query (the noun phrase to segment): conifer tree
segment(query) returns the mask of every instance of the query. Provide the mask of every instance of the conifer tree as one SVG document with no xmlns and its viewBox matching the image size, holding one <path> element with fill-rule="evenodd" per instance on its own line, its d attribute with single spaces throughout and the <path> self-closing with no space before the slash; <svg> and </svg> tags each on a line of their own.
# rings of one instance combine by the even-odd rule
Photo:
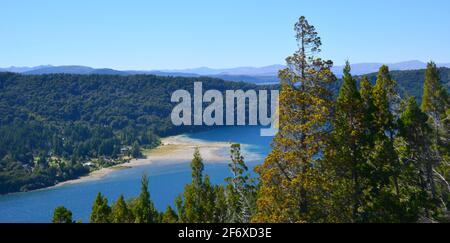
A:
<svg viewBox="0 0 450 243">
<path fill-rule="evenodd" d="M 399 156 L 403 164 L 404 172 L 405 187 L 409 188 L 409 201 L 415 201 L 410 204 L 414 206 L 408 210 L 413 220 L 418 220 L 418 217 L 422 215 L 428 218 L 431 218 L 436 215 L 439 203 L 437 199 L 435 182 L 433 178 L 433 171 L 437 164 L 437 161 L 432 149 L 431 132 L 431 128 L 427 125 L 428 116 L 422 112 L 416 102 L 415 97 L 410 97 L 405 109 L 400 116 L 399 127 L 400 134 L 396 147 L 399 152 Z"/>
<path fill-rule="evenodd" d="M 226 190 L 225 186 L 220 185 L 216 185 L 215 187 L 214 185 L 215 203 L 215 210 L 213 223 L 229 223 L 231 222 L 230 218 L 230 204 L 229 199 L 230 195 L 228 192 L 232 190 Z"/>
<path fill-rule="evenodd" d="M 322 204 L 327 194 L 322 191 L 328 189 L 321 183 L 326 182 L 321 166 L 321 157 L 328 143 L 331 118 L 333 110 L 331 86 L 336 80 L 330 69 L 332 65 L 332 61 L 325 61 L 316 56 L 320 52 L 321 40 L 313 25 L 309 24 L 305 17 L 301 17 L 295 25 L 296 36 L 299 50 L 286 59 L 288 68 L 280 72 L 281 87 L 279 105 L 280 123 L 279 131 L 274 140 L 272 152 L 268 156 L 262 166 L 257 169 L 261 177 L 261 186 L 257 203 L 257 213 L 253 221 L 260 222 L 313 222 L 323 214 L 327 214 L 326 209 Z"/>
<path fill-rule="evenodd" d="M 373 87 L 366 76 L 363 76 L 360 83 L 360 90 L 359 90 L 361 98 L 363 113 L 364 117 L 363 117 L 364 139 L 365 137 L 364 149 L 366 153 L 364 157 L 368 158 L 367 153 L 370 151 L 374 144 L 374 135 L 376 131 L 374 120 L 375 114 L 375 107 L 373 97 Z"/>
<path fill-rule="evenodd" d="M 192 184 L 194 187 L 201 188 L 203 184 L 203 173 L 204 167 L 203 160 L 201 156 L 198 148 L 196 148 L 193 155 L 193 159 L 191 163 L 192 177 Z"/>
<path fill-rule="evenodd" d="M 335 182 L 333 204 L 337 205 L 340 212 L 336 213 L 342 222 L 361 222 L 362 194 L 365 181 L 361 169 L 365 166 L 366 160 L 364 159 L 365 131 L 369 128 L 365 127 L 364 102 L 357 88 L 356 81 L 350 73 L 351 69 L 348 61 L 344 69 L 343 82 L 339 94 L 337 98 L 335 118 L 333 122 L 333 135 L 332 144 L 327 152 L 329 164 L 334 170 Z"/>
<path fill-rule="evenodd" d="M 209 181 L 209 177 L 203 175 L 204 166 L 203 161 L 198 148 L 196 147 L 191 164 L 192 174 L 192 180 L 191 184 L 186 185 L 182 197 L 179 197 L 176 202 L 179 214 L 180 221 L 186 223 L 204 223 L 210 221 L 212 217 L 213 207 L 213 202 L 210 200 L 214 198 L 214 193 Z"/>
<path fill-rule="evenodd" d="M 142 176 L 141 183 L 141 191 L 134 209 L 135 223 L 156 223 L 158 218 L 158 213 L 155 208 L 150 198 L 150 194 L 148 190 L 148 178 L 145 174 Z"/>
<path fill-rule="evenodd" d="M 52 220 L 52 223 L 73 223 L 72 214 L 72 212 L 66 208 L 61 206 L 56 208 L 55 208 Z"/>
<path fill-rule="evenodd" d="M 439 71 L 434 62 L 427 63 L 427 68 L 425 74 L 425 78 L 424 89 L 422 99 L 421 110 L 426 113 L 430 115 L 434 119 L 438 119 L 442 120 L 446 119 L 446 111 L 448 108 L 449 102 L 449 98 L 447 90 L 443 86 L 440 81 L 440 76 Z"/>
<path fill-rule="evenodd" d="M 185 210 L 185 206 L 183 200 L 184 192 L 183 194 L 176 197 L 174 201 L 175 201 L 175 204 L 176 210 L 178 214 L 178 223 L 187 223 L 188 221 Z M 185 189 L 186 191 L 186 188 Z"/>
<path fill-rule="evenodd" d="M 91 223 L 109 223 L 110 219 L 111 209 L 108 204 L 107 198 L 102 196 L 103 195 L 99 192 L 94 202 L 91 213 L 90 220 Z"/>
<path fill-rule="evenodd" d="M 128 207 L 124 199 L 123 195 L 120 195 L 120 196 L 115 204 L 113 205 L 111 215 L 111 222 L 114 223 L 133 223 L 134 219 L 132 213 Z"/>
<path fill-rule="evenodd" d="M 248 169 L 241 154 L 241 148 L 240 144 L 231 144 L 231 162 L 229 166 L 232 173 L 232 177 L 225 178 L 230 185 L 229 189 L 230 193 L 229 198 L 231 210 L 230 221 L 237 223 L 248 223 L 253 215 L 254 214 L 255 202 L 256 193 L 254 184 L 248 173 Z"/>
<path fill-rule="evenodd" d="M 186 222 L 191 223 L 196 223 L 200 222 L 204 214 L 204 209 L 202 206 L 203 182 L 203 175 L 204 165 L 198 148 L 196 148 L 194 152 L 193 159 L 191 163 L 192 175 L 192 181 L 190 185 L 186 185 L 184 195 L 184 201 L 183 199 L 185 218 Z"/>
<path fill-rule="evenodd" d="M 216 210 L 216 197 L 214 187 L 211 183 L 208 175 L 205 175 L 204 182 L 202 186 L 201 192 L 200 203 L 201 210 L 203 213 L 202 217 L 199 222 L 208 223 L 214 223 L 215 216 Z"/>
<path fill-rule="evenodd" d="M 433 151 L 436 157 L 437 163 L 432 173 L 428 175 L 428 181 L 438 180 L 435 182 L 440 185 L 441 189 L 439 189 L 441 192 L 443 200 L 447 207 L 450 207 L 450 148 L 449 144 L 450 138 L 450 97 L 447 91 L 440 81 L 440 76 L 439 71 L 434 62 L 429 62 L 425 74 L 425 79 L 423 95 L 422 99 L 421 110 L 426 113 L 429 117 L 428 123 L 432 129 L 432 133 L 431 138 Z"/>
<path fill-rule="evenodd" d="M 368 170 L 369 175 L 370 187 L 367 192 L 370 206 L 366 212 L 367 220 L 371 222 L 399 222 L 406 221 L 410 218 L 406 216 L 407 204 L 402 198 L 402 191 L 400 179 L 403 168 L 399 161 L 397 153 L 394 146 L 394 141 L 397 129 L 396 124 L 400 104 L 398 95 L 396 91 L 396 82 L 392 79 L 387 66 L 383 65 L 380 69 L 378 74 L 376 83 L 372 91 L 373 103 L 375 109 L 373 119 L 373 137 L 374 145 L 371 151 L 369 161 L 370 166 Z"/>
<path fill-rule="evenodd" d="M 173 210 L 171 206 L 167 206 L 167 208 L 162 217 L 162 223 L 177 223 L 178 221 L 178 216 L 174 210 Z"/>
</svg>

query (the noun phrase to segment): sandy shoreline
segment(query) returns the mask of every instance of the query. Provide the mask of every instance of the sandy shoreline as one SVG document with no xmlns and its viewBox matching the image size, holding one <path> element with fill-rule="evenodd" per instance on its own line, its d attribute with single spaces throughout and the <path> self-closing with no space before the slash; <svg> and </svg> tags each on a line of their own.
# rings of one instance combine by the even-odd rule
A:
<svg viewBox="0 0 450 243">
<path fill-rule="evenodd" d="M 132 160 L 128 163 L 117 165 L 112 167 L 104 168 L 91 172 L 89 175 L 78 178 L 80 179 L 71 180 L 59 183 L 53 187 L 60 187 L 60 186 L 98 180 L 111 173 L 118 170 L 127 169 L 140 166 L 148 165 L 156 162 L 161 163 L 174 163 L 190 162 L 192 158 L 195 148 L 198 148 L 205 163 L 215 163 L 227 161 L 228 157 L 220 154 L 219 152 L 230 147 L 230 143 L 220 142 L 210 142 L 188 138 L 184 135 L 178 135 L 161 139 L 161 145 L 154 149 L 143 152 L 146 158 Z"/>
</svg>

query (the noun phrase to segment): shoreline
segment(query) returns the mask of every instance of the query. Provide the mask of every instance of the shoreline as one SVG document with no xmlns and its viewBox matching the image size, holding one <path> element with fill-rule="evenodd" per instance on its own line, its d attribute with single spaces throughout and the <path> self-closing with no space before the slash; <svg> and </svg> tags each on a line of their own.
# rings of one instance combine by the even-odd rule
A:
<svg viewBox="0 0 450 243">
<path fill-rule="evenodd" d="M 195 148 L 199 148 L 200 153 L 205 163 L 222 163 L 225 161 L 229 160 L 228 156 L 221 155 L 219 152 L 230 148 L 231 143 L 221 142 L 212 142 L 201 140 L 188 138 L 186 135 L 177 135 L 164 138 L 161 139 L 161 145 L 153 149 L 147 150 L 143 152 L 145 158 L 139 159 L 134 159 L 129 162 L 93 171 L 87 175 L 79 178 L 62 182 L 50 187 L 39 189 L 40 190 L 55 188 L 63 186 L 99 180 L 112 173 L 119 170 L 129 169 L 133 168 L 157 163 L 166 164 L 171 164 L 186 163 L 191 161 Z"/>
</svg>

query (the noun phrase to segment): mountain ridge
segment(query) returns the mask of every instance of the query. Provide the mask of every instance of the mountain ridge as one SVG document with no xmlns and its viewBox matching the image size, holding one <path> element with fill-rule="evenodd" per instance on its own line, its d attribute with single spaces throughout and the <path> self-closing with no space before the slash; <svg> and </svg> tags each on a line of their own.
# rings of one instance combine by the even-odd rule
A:
<svg viewBox="0 0 450 243">
<path fill-rule="evenodd" d="M 117 70 L 109 68 L 95 68 L 79 65 L 67 65 L 59 66 L 45 65 L 33 67 L 18 67 L 0 68 L 0 72 L 9 72 L 20 73 L 26 75 L 36 75 L 61 73 L 72 74 L 95 74 L 118 75 L 132 75 L 147 74 L 161 76 L 201 77 L 206 76 L 232 81 L 243 81 L 255 83 L 267 83 L 278 82 L 278 71 L 286 67 L 280 64 L 275 64 L 261 67 L 250 67 L 252 66 L 216 69 L 207 67 L 185 69 L 145 70 Z M 417 60 L 387 64 L 391 71 L 396 71 L 417 70 L 426 68 L 427 63 Z M 356 76 L 374 73 L 384 64 L 374 62 L 372 63 L 359 63 L 351 64 L 352 70 L 352 74 Z M 341 77 L 344 66 L 333 66 L 332 70 L 336 76 Z M 440 63 L 436 66 L 450 68 L 450 63 Z"/>
</svg>

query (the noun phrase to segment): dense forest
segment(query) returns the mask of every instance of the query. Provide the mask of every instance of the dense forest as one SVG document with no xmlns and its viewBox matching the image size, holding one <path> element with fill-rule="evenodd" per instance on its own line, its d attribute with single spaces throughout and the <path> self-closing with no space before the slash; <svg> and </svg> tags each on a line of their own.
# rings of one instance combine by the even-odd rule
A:
<svg viewBox="0 0 450 243">
<path fill-rule="evenodd" d="M 424 79 L 426 70 L 422 69 L 423 70 L 417 70 L 395 71 L 391 71 L 390 74 L 393 80 L 397 81 L 397 86 L 398 92 L 402 97 L 411 96 L 416 97 L 418 103 L 420 104 L 422 99 L 422 94 L 424 86 Z M 449 92 L 450 89 L 450 68 L 438 68 L 438 72 L 440 76 L 440 81 Z M 374 73 L 366 75 L 371 83 L 371 84 L 375 84 L 377 77 L 378 73 Z"/>
<path fill-rule="evenodd" d="M 79 177 L 92 170 L 125 162 L 131 158 L 141 157 L 140 148 L 144 147 L 151 148 L 159 145 L 159 137 L 191 131 L 195 129 L 207 129 L 203 127 L 178 127 L 171 125 L 170 114 L 175 104 L 170 102 L 171 95 L 175 90 L 184 89 L 192 92 L 194 82 L 198 81 L 203 82 L 204 89 L 231 90 L 265 89 L 268 87 L 236 82 L 227 82 L 212 78 L 161 77 L 150 75 L 133 75 L 129 76 L 109 75 L 72 75 L 68 74 L 24 75 L 9 73 L 0 73 L 0 194 L 12 192 L 32 190 L 53 185 L 62 181 Z"/>
<path fill-rule="evenodd" d="M 203 174 L 203 161 L 197 150 L 191 163 L 192 181 L 175 201 L 176 208 L 168 207 L 164 213 L 155 210 L 148 191 L 148 179 L 143 175 L 140 196 L 126 201 L 122 196 L 112 205 L 99 193 L 93 205 L 90 221 L 94 223 L 158 223 L 264 222 L 319 223 L 434 222 L 449 222 L 450 192 L 450 161 L 449 132 L 450 98 L 448 94 L 448 84 L 441 81 L 442 74 L 433 62 L 429 63 L 421 78 L 422 82 L 421 103 L 413 96 L 400 95 L 399 86 L 386 65 L 381 67 L 372 84 L 366 75 L 359 80 L 351 75 L 350 63 L 345 66 L 343 78 L 336 96 L 335 90 L 337 79 L 331 71 L 332 62 L 319 58 L 321 40 L 314 27 L 302 16 L 295 26 L 299 50 L 286 59 L 289 68 L 280 71 L 280 127 L 272 145 L 272 151 L 261 165 L 255 168 L 260 178 L 251 178 L 237 144 L 231 146 L 230 176 L 224 185 L 211 185 L 208 175 Z M 53 222 L 73 222 L 70 210 L 60 207 L 55 209 Z M 406 76 L 415 76 L 413 71 Z"/>
</svg>

